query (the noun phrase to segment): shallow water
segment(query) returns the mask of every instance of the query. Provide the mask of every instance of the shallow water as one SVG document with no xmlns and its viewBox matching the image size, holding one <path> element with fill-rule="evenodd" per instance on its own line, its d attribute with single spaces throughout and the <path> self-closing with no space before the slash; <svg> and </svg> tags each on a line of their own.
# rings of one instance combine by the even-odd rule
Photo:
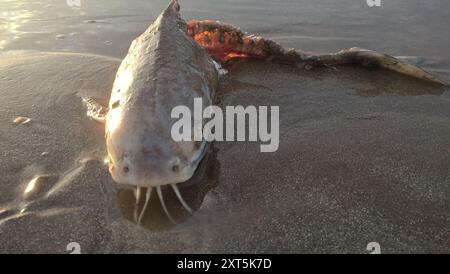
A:
<svg viewBox="0 0 450 274">
<path fill-rule="evenodd" d="M 275 39 L 288 47 L 300 48 L 309 51 L 330 52 L 349 47 L 358 46 L 397 55 L 415 56 L 448 61 L 450 54 L 448 48 L 450 41 L 448 26 L 450 22 L 450 10 L 448 0 L 432 0 L 428 1 L 408 0 L 382 1 L 382 7 L 368 7 L 365 0 L 345 0 L 341 1 L 327 0 L 282 0 L 278 1 L 254 0 L 231 0 L 227 1 L 213 0 L 181 1 L 183 18 L 215 19 L 234 24 L 249 32 Z M 0 20 L 2 32 L 0 34 L 0 48 L 5 50 L 14 49 L 35 49 L 49 51 L 69 51 L 95 53 L 121 58 L 125 55 L 131 40 L 142 32 L 167 4 L 168 0 L 147 1 L 143 0 L 121 1 L 102 0 L 94 1 L 81 1 L 81 7 L 70 8 L 65 0 L 42 1 L 17 0 L 2 0 L 0 4 Z"/>
<path fill-rule="evenodd" d="M 384 71 L 348 68 L 299 71 L 290 67 L 259 62 L 237 63 L 221 86 L 220 105 L 281 105 L 280 150 L 273 154 L 261 154 L 257 143 L 218 143 L 203 164 L 196 177 L 181 188 L 186 200 L 197 211 L 193 217 L 186 214 L 168 188 L 165 192 L 169 209 L 180 224 L 175 226 L 166 219 L 156 199 L 151 199 L 151 209 L 143 220 L 144 229 L 132 223 L 134 197 L 130 190 L 118 188 L 112 181 L 103 163 L 104 151 L 103 126 L 86 118 L 80 95 L 88 95 L 107 101 L 115 71 L 133 39 L 143 31 L 168 1 L 81 1 L 81 7 L 69 7 L 66 1 L 4 1 L 0 2 L 0 139 L 0 233 L 0 252 L 66 252 L 66 245 L 74 241 L 80 243 L 83 252 L 95 253 L 106 252 L 250 252 L 349 252 L 364 253 L 368 242 L 379 241 L 385 253 L 412 252 L 449 252 L 450 222 L 450 175 L 448 170 L 450 145 L 450 99 L 448 90 Z M 329 52 L 355 46 L 403 56 L 446 79 L 450 79 L 449 31 L 450 14 L 448 1 L 383 1 L 382 8 L 369 8 L 363 0 L 277 1 L 183 1 L 181 5 L 183 18 L 210 18 L 233 23 L 246 31 L 272 38 L 286 46 L 310 51 Z M 18 116 L 31 117 L 31 122 L 22 125 L 11 122 Z M 76 52 L 68 54 L 47 53 L 60 51 Z"/>
</svg>

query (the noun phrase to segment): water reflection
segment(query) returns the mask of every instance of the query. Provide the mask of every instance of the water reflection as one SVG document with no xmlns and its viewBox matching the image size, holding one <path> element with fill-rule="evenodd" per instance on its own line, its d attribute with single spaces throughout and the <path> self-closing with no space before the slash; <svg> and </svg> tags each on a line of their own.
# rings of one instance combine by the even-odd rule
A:
<svg viewBox="0 0 450 274">
<path fill-rule="evenodd" d="M 0 33 L 7 34 L 7 37 L 0 37 L 0 50 L 2 50 L 10 43 L 14 40 L 19 39 L 21 35 L 25 33 L 25 32 L 18 30 L 22 25 L 28 23 L 33 14 L 30 10 L 16 10 L 14 11 L 5 11 L 1 12 L 0 23 Z"/>
<path fill-rule="evenodd" d="M 212 145 L 209 151 L 199 166 L 193 177 L 188 181 L 178 185 L 178 187 L 184 199 L 194 212 L 200 208 L 206 195 L 219 184 L 218 180 L 220 169 L 220 164 L 217 158 L 217 149 Z M 168 229 L 176 225 L 169 220 L 162 207 L 157 195 L 152 195 L 142 219 L 140 225 L 150 230 L 161 230 Z M 193 216 L 188 212 L 183 207 L 170 186 L 166 186 L 161 188 L 165 204 L 172 217 L 178 224 L 183 222 Z M 134 215 L 136 199 L 135 194 L 133 189 L 123 188 L 119 190 L 117 195 L 119 208 L 124 217 L 133 223 L 137 223 Z M 140 199 L 138 206 L 140 213 L 144 204 L 144 199 Z"/>
</svg>

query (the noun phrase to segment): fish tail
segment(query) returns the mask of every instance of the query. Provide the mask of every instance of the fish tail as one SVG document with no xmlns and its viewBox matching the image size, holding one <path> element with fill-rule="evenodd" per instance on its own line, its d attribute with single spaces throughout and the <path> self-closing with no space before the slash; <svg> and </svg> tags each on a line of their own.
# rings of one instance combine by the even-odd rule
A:
<svg viewBox="0 0 450 274">
<path fill-rule="evenodd" d="M 412 77 L 449 87 L 449 84 L 442 80 L 434 76 L 425 70 L 386 54 L 379 53 L 375 51 L 368 50 L 357 48 L 352 48 L 350 49 L 343 50 L 333 54 L 315 55 L 309 55 L 302 58 L 302 62 L 306 65 L 316 66 L 319 65 L 342 65 L 349 64 L 374 67 L 379 67 L 394 71 Z"/>
</svg>

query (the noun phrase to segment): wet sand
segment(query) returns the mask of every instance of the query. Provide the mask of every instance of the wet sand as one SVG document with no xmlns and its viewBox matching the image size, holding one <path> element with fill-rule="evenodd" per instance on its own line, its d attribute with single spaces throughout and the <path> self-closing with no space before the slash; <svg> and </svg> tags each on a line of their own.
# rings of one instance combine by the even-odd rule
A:
<svg viewBox="0 0 450 274">
<path fill-rule="evenodd" d="M 184 214 L 181 205 L 166 191 L 169 208 L 180 222 L 176 227 L 168 223 L 155 199 L 144 219 L 144 228 L 130 222 L 130 209 L 134 201 L 130 191 L 119 188 L 111 179 L 103 162 L 105 152 L 102 125 L 88 119 L 80 95 L 89 95 L 105 102 L 108 97 L 119 59 L 85 54 L 30 52 L 8 52 L 1 54 L 0 73 L 0 175 L 0 253 L 27 253 L 43 252 L 66 253 L 66 244 L 78 241 L 83 253 L 241 253 L 365 253 L 368 242 L 380 242 L 383 253 L 450 253 L 450 223 L 450 125 L 449 90 L 381 70 L 356 69 L 348 67 L 308 71 L 262 62 L 242 62 L 233 66 L 221 87 L 219 105 L 280 105 L 280 150 L 272 154 L 259 153 L 259 143 L 217 143 L 194 179 L 180 188 L 188 202 L 197 210 L 192 218 Z M 38 175 L 44 176 L 34 189 L 24 194 L 30 181 Z M 31 122 L 23 125 L 12 123 L 17 116 L 31 117 Z"/>
</svg>

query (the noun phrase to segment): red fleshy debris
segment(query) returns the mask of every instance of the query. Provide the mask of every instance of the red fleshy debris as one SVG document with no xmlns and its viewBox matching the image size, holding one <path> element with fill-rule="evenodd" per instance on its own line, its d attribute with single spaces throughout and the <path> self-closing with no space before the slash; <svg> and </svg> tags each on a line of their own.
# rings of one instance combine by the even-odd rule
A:
<svg viewBox="0 0 450 274">
<path fill-rule="evenodd" d="M 244 37 L 238 30 L 223 29 L 220 24 L 215 21 L 210 20 L 200 21 L 192 20 L 188 25 L 188 34 L 201 46 L 206 49 L 209 54 L 217 61 L 223 63 L 236 58 L 254 58 L 261 59 L 265 58 L 264 49 L 262 41 L 251 37 Z"/>
</svg>

